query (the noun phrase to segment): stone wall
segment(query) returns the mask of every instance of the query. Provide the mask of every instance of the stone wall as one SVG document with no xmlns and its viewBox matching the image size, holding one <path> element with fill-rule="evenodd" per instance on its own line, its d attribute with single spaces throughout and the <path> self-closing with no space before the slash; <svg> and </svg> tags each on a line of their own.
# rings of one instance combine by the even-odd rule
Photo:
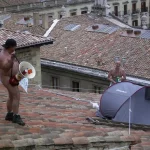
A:
<svg viewBox="0 0 150 150">
<path fill-rule="evenodd" d="M 17 54 L 16 54 L 18 58 L 20 61 L 20 62 L 22 61 L 26 61 L 30 63 L 34 66 L 36 70 L 36 74 L 35 78 L 30 80 L 29 83 L 32 84 L 41 84 L 41 71 L 40 56 L 40 47 L 29 47 L 31 48 L 21 49 L 17 50 Z"/>
</svg>

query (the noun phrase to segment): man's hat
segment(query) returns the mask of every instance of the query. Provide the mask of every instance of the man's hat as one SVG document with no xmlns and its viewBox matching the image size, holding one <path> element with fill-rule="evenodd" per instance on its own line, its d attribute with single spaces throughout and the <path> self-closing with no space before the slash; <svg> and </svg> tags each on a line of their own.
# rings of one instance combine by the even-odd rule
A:
<svg viewBox="0 0 150 150">
<path fill-rule="evenodd" d="M 7 48 L 16 47 L 17 46 L 17 42 L 13 39 L 7 39 L 7 42 L 6 40 L 5 44 L 2 45 L 3 47 L 7 49 Z"/>
</svg>

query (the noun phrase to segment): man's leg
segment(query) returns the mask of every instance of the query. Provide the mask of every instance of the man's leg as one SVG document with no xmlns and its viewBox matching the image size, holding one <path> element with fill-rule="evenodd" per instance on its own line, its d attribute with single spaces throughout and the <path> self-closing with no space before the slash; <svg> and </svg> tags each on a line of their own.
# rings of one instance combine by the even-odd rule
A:
<svg viewBox="0 0 150 150">
<path fill-rule="evenodd" d="M 18 86 L 11 86 L 9 83 L 8 87 L 7 87 L 10 93 L 11 94 L 13 99 L 12 108 L 14 114 L 13 119 L 13 123 L 18 123 L 16 124 L 23 125 L 24 127 L 25 124 L 22 120 L 19 114 L 17 113 L 19 113 L 19 109 L 20 97 L 20 92 Z"/>
<path fill-rule="evenodd" d="M 8 92 L 9 96 L 7 102 L 7 110 L 8 112 L 12 112 L 12 108 L 13 98 L 11 94 L 9 93 L 11 92 Z"/>
<path fill-rule="evenodd" d="M 9 84 L 9 79 L 8 77 L 4 77 L 2 81 L 2 82 L 9 92 L 10 95 L 13 100 L 12 99 L 12 104 L 11 106 L 13 107 L 10 107 L 10 103 L 8 101 L 8 106 L 10 110 L 12 109 L 14 114 L 13 118 L 13 122 L 16 123 L 18 123 L 20 125 L 25 125 L 25 124 L 22 120 L 19 114 L 18 115 L 19 111 L 19 107 L 20 97 L 20 92 L 18 86 L 13 86 Z"/>
<path fill-rule="evenodd" d="M 18 86 L 16 86 L 9 88 L 9 89 L 13 99 L 12 108 L 14 114 L 18 114 L 19 113 L 19 109 L 20 97 L 20 92 Z M 10 86 L 11 86 L 11 85 L 10 84 Z"/>
<path fill-rule="evenodd" d="M 7 102 L 7 112 L 8 112 L 5 118 L 5 120 L 12 121 L 13 119 L 13 115 L 12 108 L 13 98 L 11 94 L 9 93 L 11 92 L 8 92 L 9 96 Z"/>
</svg>

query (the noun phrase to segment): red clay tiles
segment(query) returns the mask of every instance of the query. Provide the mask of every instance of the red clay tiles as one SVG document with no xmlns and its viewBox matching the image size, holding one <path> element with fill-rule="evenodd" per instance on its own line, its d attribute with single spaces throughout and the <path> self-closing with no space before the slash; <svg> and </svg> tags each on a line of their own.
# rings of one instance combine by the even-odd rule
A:
<svg viewBox="0 0 150 150">
<path fill-rule="evenodd" d="M 52 43 L 52 39 L 50 38 L 46 38 L 38 36 L 37 36 L 30 34 L 26 34 L 19 32 L 12 31 L 7 29 L 0 29 L 0 45 L 1 45 L 3 45 L 7 39 L 11 37 L 12 38 L 16 40 L 17 42 L 17 48 L 21 48 L 30 46 L 39 45 L 48 44 Z M 2 46 L 0 48 L 1 50 L 2 48 Z"/>
<path fill-rule="evenodd" d="M 92 107 L 88 101 L 87 102 L 77 101 L 70 97 L 65 96 L 62 96 L 58 94 L 54 94 L 52 90 L 44 91 L 44 89 L 38 90 L 32 87 L 32 91 L 27 94 L 21 92 L 20 113 L 26 123 L 25 127 L 20 126 L 4 120 L 5 115 L 6 111 L 6 98 L 7 100 L 6 91 L 1 84 L 0 86 L 0 96 L 1 94 L 0 103 L 0 115 L 0 133 L 0 149 L 3 148 L 9 147 L 13 148 L 17 147 L 40 146 L 52 146 L 52 148 L 60 149 L 61 150 L 65 148 L 71 150 L 66 146 L 70 146 L 75 149 L 75 147 L 89 146 L 90 145 L 105 143 L 105 145 L 112 145 L 109 143 L 120 143 L 130 145 L 131 143 L 137 147 L 137 142 L 140 146 L 149 147 L 149 142 L 150 132 L 131 130 L 131 136 L 128 135 L 128 129 L 124 128 L 110 127 L 102 125 L 94 125 L 89 123 L 86 119 L 90 113 L 94 118 L 95 114 L 92 112 L 96 112 Z M 83 97 L 87 98 L 92 95 L 89 93 L 74 93 L 73 95 L 79 98 Z M 72 92 L 62 91 L 57 91 L 60 93 L 62 92 L 67 95 L 72 95 Z M 99 95 L 92 94 L 95 101 L 99 100 Z M 77 107 L 71 107 L 77 105 L 86 107 L 84 109 Z M 132 150 L 135 150 L 133 146 Z M 39 96 L 41 98 L 39 101 Z M 64 146 L 62 149 L 62 145 Z"/>
<path fill-rule="evenodd" d="M 86 28 L 94 24 L 104 24 L 109 23 L 107 24 L 115 26 L 110 22 L 101 17 L 97 19 L 93 19 L 84 14 L 80 16 L 76 16 L 60 20 L 51 33 L 51 37 L 55 37 L 56 40 L 52 47 L 51 45 L 43 46 L 41 50 L 41 58 L 51 60 L 72 64 L 79 65 L 92 68 L 96 68 L 101 70 L 108 71 L 114 67 L 114 61 L 115 57 L 119 56 L 122 61 L 123 56 L 126 60 L 124 67 L 125 70 L 128 75 L 136 76 L 144 78 L 150 79 L 150 71 L 149 67 L 150 59 L 150 39 L 146 39 L 125 37 L 121 37 L 121 33 L 126 31 L 123 29 L 119 29 L 118 31 L 111 34 L 106 34 L 86 31 Z M 63 28 L 69 24 L 75 24 L 76 22 L 82 26 L 77 30 L 73 31 L 65 31 Z M 67 47 L 67 52 L 66 54 L 65 47 Z M 98 65 L 98 60 L 100 61 L 100 65 Z"/>
</svg>

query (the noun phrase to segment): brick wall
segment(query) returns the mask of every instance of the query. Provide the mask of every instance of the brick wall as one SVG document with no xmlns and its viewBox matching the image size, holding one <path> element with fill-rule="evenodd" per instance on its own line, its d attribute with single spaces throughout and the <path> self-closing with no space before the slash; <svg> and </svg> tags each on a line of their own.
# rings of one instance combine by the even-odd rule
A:
<svg viewBox="0 0 150 150">
<path fill-rule="evenodd" d="M 35 84 L 41 84 L 41 71 L 40 56 L 40 47 L 31 47 L 29 48 L 17 50 L 17 56 L 21 63 L 21 61 L 26 61 L 30 63 L 34 66 L 36 70 L 36 74 L 35 78 L 30 80 L 29 83 L 32 84 L 30 83 Z"/>
</svg>

